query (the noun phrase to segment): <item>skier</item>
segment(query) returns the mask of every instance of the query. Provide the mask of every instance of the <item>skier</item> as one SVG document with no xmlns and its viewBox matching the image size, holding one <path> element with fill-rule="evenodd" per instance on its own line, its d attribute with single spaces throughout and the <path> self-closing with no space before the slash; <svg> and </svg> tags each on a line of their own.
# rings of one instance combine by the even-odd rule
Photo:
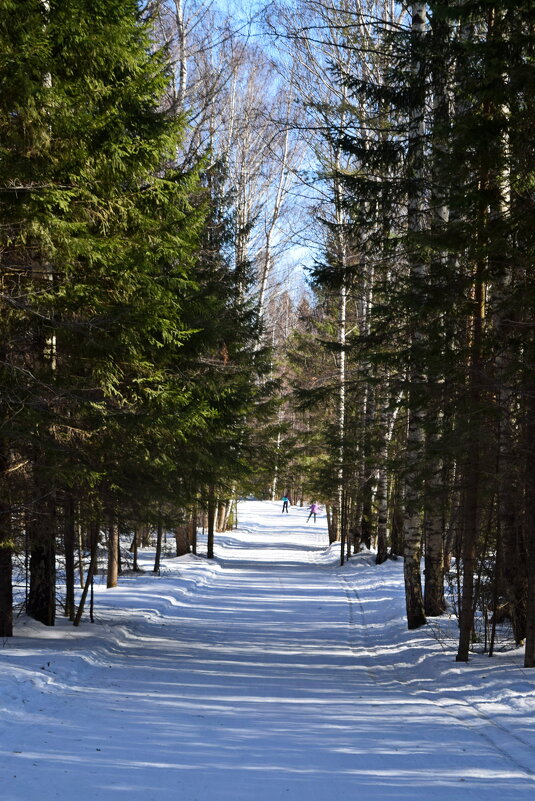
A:
<svg viewBox="0 0 535 801">
<path fill-rule="evenodd" d="M 287 496 L 283 496 L 282 499 L 283 504 L 282 508 L 282 512 L 283 514 L 286 510 L 286 513 L 288 513 L 289 499 Z"/>
<path fill-rule="evenodd" d="M 316 518 L 317 512 L 318 512 L 320 507 L 319 506 L 316 502 L 313 502 L 309 507 L 310 513 L 307 519 L 307 523 L 309 521 L 312 516 L 313 516 L 314 520 L 314 524 L 316 522 Z"/>
</svg>

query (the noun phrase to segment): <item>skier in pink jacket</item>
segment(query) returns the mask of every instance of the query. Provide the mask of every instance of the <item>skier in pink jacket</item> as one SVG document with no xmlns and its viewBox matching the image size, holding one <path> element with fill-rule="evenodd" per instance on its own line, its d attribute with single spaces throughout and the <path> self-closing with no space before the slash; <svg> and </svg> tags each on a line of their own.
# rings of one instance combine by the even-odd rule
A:
<svg viewBox="0 0 535 801">
<path fill-rule="evenodd" d="M 306 522 L 308 522 L 313 515 L 314 521 L 315 524 L 316 520 L 316 516 L 319 511 L 319 505 L 315 502 L 313 502 L 309 507 L 310 512 Z"/>
</svg>

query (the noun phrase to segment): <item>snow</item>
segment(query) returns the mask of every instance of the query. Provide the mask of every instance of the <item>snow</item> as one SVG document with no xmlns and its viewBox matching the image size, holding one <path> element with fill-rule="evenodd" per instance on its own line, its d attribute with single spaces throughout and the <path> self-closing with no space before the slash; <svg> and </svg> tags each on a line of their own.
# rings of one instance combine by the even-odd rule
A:
<svg viewBox="0 0 535 801">
<path fill-rule="evenodd" d="M 521 651 L 474 657 L 467 665 L 455 663 L 454 622 L 445 618 L 413 633 L 405 629 L 401 559 L 376 566 L 370 553 L 359 554 L 340 568 L 338 548 L 328 547 L 325 518 L 306 524 L 307 510 L 294 507 L 283 517 L 278 503 L 249 501 L 239 504 L 240 529 L 217 537 L 216 560 L 209 562 L 202 556 L 164 559 L 161 576 L 151 574 L 153 552 L 143 553 L 144 574 L 122 576 L 118 588 L 96 587 L 96 624 L 85 622 L 78 630 L 62 619 L 54 629 L 21 618 L 14 637 L 0 647 L 0 801 L 232 801 L 373 801 L 528 800 L 535 792 L 535 672 L 523 670 Z"/>
</svg>

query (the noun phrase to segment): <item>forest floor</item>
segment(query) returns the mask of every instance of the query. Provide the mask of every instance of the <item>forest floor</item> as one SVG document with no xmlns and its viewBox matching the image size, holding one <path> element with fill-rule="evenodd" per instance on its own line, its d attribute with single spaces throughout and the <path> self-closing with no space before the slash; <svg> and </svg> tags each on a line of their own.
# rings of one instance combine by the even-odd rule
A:
<svg viewBox="0 0 535 801">
<path fill-rule="evenodd" d="M 0 646 L 0 801 L 186 801 L 458 801 L 527 801 L 535 795 L 535 672 L 523 670 L 521 650 L 498 653 L 493 659 L 477 654 L 467 665 L 455 663 L 455 622 L 447 617 L 413 633 L 405 630 L 401 559 L 376 567 L 369 552 L 357 555 L 340 568 L 338 548 L 328 548 L 325 518 L 306 524 L 306 510 L 293 507 L 283 517 L 279 504 L 251 501 L 240 504 L 239 530 L 218 536 L 215 561 L 193 556 L 164 560 L 160 577 L 151 574 L 153 552 L 143 552 L 144 574 L 124 574 L 117 589 L 96 586 L 96 622 L 76 629 L 63 619 L 52 630 L 20 617 L 15 637 Z"/>
</svg>

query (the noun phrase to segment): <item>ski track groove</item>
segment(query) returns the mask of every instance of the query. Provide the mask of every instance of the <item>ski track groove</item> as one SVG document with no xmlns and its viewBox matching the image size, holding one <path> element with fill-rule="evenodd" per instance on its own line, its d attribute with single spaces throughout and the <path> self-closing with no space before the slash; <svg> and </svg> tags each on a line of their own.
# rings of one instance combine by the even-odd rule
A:
<svg viewBox="0 0 535 801">
<path fill-rule="evenodd" d="M 166 720 L 188 746 L 193 733 L 209 751 L 201 760 L 187 747 L 182 774 L 168 733 L 163 755 L 157 739 L 122 757 L 73 753 L 72 792 L 59 773 L 42 773 L 37 781 L 25 772 L 25 793 L 6 772 L 14 795 L 4 796 L 4 779 L 0 779 L 0 801 L 52 800 L 119 801 L 128 792 L 134 801 L 268 801 L 330 801 L 338 797 L 353 801 L 464 801 L 503 797 L 505 801 L 530 798 L 535 777 L 535 749 L 521 716 L 532 713 L 529 676 L 527 698 L 507 708 L 507 694 L 495 694 L 497 683 L 475 685 L 440 672 L 446 657 L 429 648 L 430 630 L 408 638 L 399 615 L 401 585 L 393 569 L 381 575 L 366 556 L 340 567 L 334 551 L 322 545 L 324 529 L 303 543 L 304 513 L 282 529 L 268 506 L 257 524 L 239 526 L 239 534 L 219 537 L 214 562 L 182 563 L 171 561 L 162 571 L 163 583 L 139 584 L 145 595 L 133 614 L 112 603 L 98 619 L 103 631 L 90 641 L 91 651 L 77 653 L 66 646 L 68 660 L 42 674 L 28 671 L 20 683 L 42 682 L 44 692 L 80 697 L 101 687 L 105 696 L 111 687 L 121 716 L 125 702 L 133 719 L 144 696 L 136 683 L 123 683 L 123 677 L 99 668 L 120 670 L 125 658 L 145 657 L 144 645 L 150 640 L 150 651 L 139 671 L 151 669 L 151 654 L 161 641 L 163 660 L 176 656 L 177 664 L 162 662 L 161 669 L 186 678 L 184 690 L 173 684 L 148 722 L 158 733 Z M 297 747 L 318 731 L 307 723 L 316 722 L 326 741 L 310 754 Z M 244 759 L 236 759 L 233 733 L 252 744 Z M 22 751 L 12 749 L 8 733 L 6 756 L 14 767 L 23 760 Z M 133 764 L 139 773 L 120 784 L 117 772 Z M 211 689 L 209 672 L 219 664 L 221 688 Z M 301 702 L 307 710 L 296 721 L 307 724 L 297 730 L 291 715 Z M 229 763 L 222 762 L 211 753 L 221 745 L 228 748 Z M 61 696 L 50 707 L 50 727 L 61 712 Z M 166 649 L 167 640 L 179 642 L 183 633 L 183 650 Z M 511 682 L 512 695 L 518 702 L 524 688 Z M 80 676 L 90 677 L 86 687 L 78 678 L 78 659 L 84 660 Z M 428 766 L 425 747 L 434 758 L 437 775 Z M 433 657 L 420 672 L 419 654 Z M 184 710 L 171 716 L 165 706 L 176 704 Z M 264 691 L 274 706 L 257 705 Z M 288 744 L 292 755 L 283 759 L 278 753 Z M 298 672 L 293 686 L 289 674 L 294 665 Z M 205 666 L 203 652 L 212 649 L 211 658 Z M 519 734 L 509 728 L 507 722 L 519 725 Z M 189 636 L 198 622 L 200 636 Z M 326 669 L 321 678 L 311 668 Z M 227 670 L 232 683 L 224 690 Z M 218 616 L 219 600 L 226 609 Z M 285 616 L 277 614 L 286 602 Z M 276 771 L 287 772 L 283 782 Z M 198 764 L 197 773 L 185 770 Z M 445 750 L 438 758 L 434 747 Z M 164 671 L 156 684 L 167 679 Z M 127 589 L 134 594 L 137 582 Z M 241 605 L 232 601 L 241 595 Z M 316 656 L 325 645 L 325 655 Z"/>
<path fill-rule="evenodd" d="M 470 710 L 476 720 L 482 721 L 522 746 L 535 759 L 535 747 L 505 726 L 499 723 L 481 710 L 476 703 L 463 699 L 459 699 L 444 693 L 440 699 L 427 698 L 427 703 L 438 708 L 475 733 L 517 768 L 523 771 L 530 778 L 535 781 L 535 770 L 520 761 L 515 753 L 499 744 L 478 726 L 468 721 L 460 714 L 456 714 L 450 707 L 456 704 L 459 708 Z M 366 614 L 360 597 L 356 588 L 350 584 L 346 577 L 338 574 L 338 578 L 342 589 L 347 597 L 349 608 L 349 625 L 352 631 L 350 635 L 351 649 L 356 655 L 357 647 L 354 643 L 355 626 L 354 617 L 354 602 L 354 597 L 361 613 L 363 637 L 363 646 L 365 650 L 377 653 L 377 647 L 369 644 L 368 626 L 366 619 Z M 409 687 L 407 682 L 400 678 L 395 665 L 389 664 L 385 666 L 394 674 L 391 680 L 405 687 L 406 694 L 416 700 L 421 700 L 421 696 L 417 694 Z M 382 683 L 376 672 L 372 668 L 368 668 L 368 673 L 379 687 Z"/>
<path fill-rule="evenodd" d="M 499 723 L 482 711 L 476 703 L 444 694 L 438 699 L 426 697 L 426 703 L 439 709 L 464 727 L 474 732 L 506 760 L 535 781 L 535 770 L 520 761 L 514 753 L 514 745 L 509 749 L 504 748 L 503 743 L 499 744 L 475 722 L 480 721 L 499 731 L 502 739 L 504 735 L 527 751 L 535 759 L 535 747 L 505 726 Z M 359 657 L 363 650 L 369 655 L 378 655 L 378 648 L 370 640 L 369 627 L 363 603 L 356 588 L 341 571 L 340 567 L 322 564 L 319 557 L 322 551 L 316 548 L 311 548 L 306 551 L 305 561 L 310 568 L 319 569 L 334 575 L 340 589 L 346 598 L 348 606 L 348 645 L 354 656 Z M 254 563 L 246 559 L 227 558 L 219 556 L 215 559 L 221 570 L 212 572 L 201 582 L 193 581 L 194 589 L 204 589 L 216 591 L 218 582 L 226 570 L 242 569 Z M 383 664 L 381 668 L 386 668 L 390 675 L 389 680 L 403 687 L 405 694 L 419 703 L 422 699 L 421 694 L 411 689 L 407 681 L 400 677 L 396 664 Z M 366 666 L 366 673 L 378 688 L 385 684 L 373 666 Z M 475 720 L 471 723 L 462 713 L 456 714 L 451 706 L 456 706 L 461 710 L 469 710 Z M 357 616 L 354 609 L 358 609 L 361 624 L 362 640 L 360 646 L 357 635 Z M 279 569 L 276 576 L 279 587 L 283 593 L 286 589 Z M 255 535 L 255 530 L 243 526 L 240 530 L 250 535 Z M 291 566 L 285 566 L 284 570 L 291 570 Z M 277 676 L 283 668 L 277 668 Z M 169 607 L 176 606 L 171 600 Z M 220 644 L 214 641 L 216 647 Z"/>
</svg>

